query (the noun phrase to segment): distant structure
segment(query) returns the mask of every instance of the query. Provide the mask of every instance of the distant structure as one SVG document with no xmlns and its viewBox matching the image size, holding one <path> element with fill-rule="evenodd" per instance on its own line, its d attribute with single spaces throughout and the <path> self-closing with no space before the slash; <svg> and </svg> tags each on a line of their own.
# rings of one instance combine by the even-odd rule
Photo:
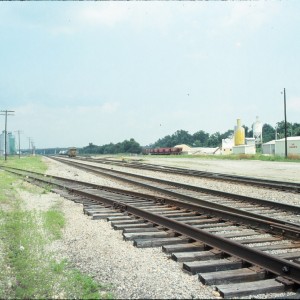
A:
<svg viewBox="0 0 300 300">
<path fill-rule="evenodd" d="M 234 128 L 234 145 L 232 148 L 232 153 L 235 154 L 255 154 L 256 152 L 254 141 L 253 143 L 250 138 L 246 139 L 245 138 L 245 131 L 244 127 L 242 127 L 241 123 L 241 119 L 237 119 L 237 124 Z"/>
<path fill-rule="evenodd" d="M 256 116 L 256 121 L 252 124 L 253 138 L 255 138 L 255 144 L 258 145 L 262 144 L 262 131 L 263 123 L 260 121 L 258 116 Z"/>
<path fill-rule="evenodd" d="M 262 153 L 265 155 L 272 155 L 285 156 L 285 138 L 284 138 L 277 140 L 273 140 L 269 142 L 262 144 Z M 300 154 L 300 136 L 293 136 L 291 137 L 287 137 L 287 151 L 288 157 L 294 157 L 292 156 L 298 157 Z"/>
<path fill-rule="evenodd" d="M 245 143 L 245 131 L 244 127 L 241 126 L 241 119 L 237 119 L 237 124 L 234 128 L 234 145 L 237 146 L 244 145 Z"/>
<path fill-rule="evenodd" d="M 15 138 L 12 133 L 13 132 L 7 132 L 7 137 L 6 150 L 5 147 L 5 131 L 3 131 L 1 135 L 0 133 L 0 155 L 5 155 L 5 153 L 8 155 L 15 154 L 16 152 L 15 142 Z"/>
<path fill-rule="evenodd" d="M 234 141 L 233 136 L 230 136 L 230 137 L 223 139 L 222 140 L 222 149 L 221 147 L 222 151 L 221 154 L 223 155 L 227 155 L 232 154 L 232 149 L 234 145 Z"/>
</svg>

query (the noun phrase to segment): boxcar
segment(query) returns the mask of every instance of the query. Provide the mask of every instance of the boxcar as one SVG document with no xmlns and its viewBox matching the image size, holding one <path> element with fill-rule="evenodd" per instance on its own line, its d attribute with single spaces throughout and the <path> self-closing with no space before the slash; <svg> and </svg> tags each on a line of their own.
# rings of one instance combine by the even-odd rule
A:
<svg viewBox="0 0 300 300">
<path fill-rule="evenodd" d="M 176 147 L 163 147 L 159 148 L 145 149 L 143 151 L 143 154 L 158 155 L 177 155 L 181 153 L 182 152 L 182 148 Z"/>
</svg>

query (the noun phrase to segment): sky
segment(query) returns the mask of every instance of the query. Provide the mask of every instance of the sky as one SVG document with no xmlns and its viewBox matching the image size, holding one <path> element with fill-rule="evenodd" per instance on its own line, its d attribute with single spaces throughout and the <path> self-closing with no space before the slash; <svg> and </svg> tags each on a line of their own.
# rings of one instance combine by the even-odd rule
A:
<svg viewBox="0 0 300 300">
<path fill-rule="evenodd" d="M 171 135 L 178 130 L 185 130 L 192 134 L 200 130 L 213 134 L 233 129 L 238 119 L 250 128 L 258 116 L 261 121 L 275 127 L 276 123 L 284 119 L 284 104 L 283 89 L 286 89 L 287 122 L 300 122 L 300 0 L 283 1 L 133 1 L 82 1 L 0 2 L 0 110 L 12 110 L 15 114 L 8 117 L 7 130 L 12 132 L 21 131 L 21 148 L 29 148 L 29 141 L 33 142 L 36 148 L 71 147 L 83 147 L 91 143 L 98 145 L 121 142 L 133 138 L 144 147 L 167 135 Z M 4 130 L 5 118 L 0 115 L 0 131 Z"/>
</svg>

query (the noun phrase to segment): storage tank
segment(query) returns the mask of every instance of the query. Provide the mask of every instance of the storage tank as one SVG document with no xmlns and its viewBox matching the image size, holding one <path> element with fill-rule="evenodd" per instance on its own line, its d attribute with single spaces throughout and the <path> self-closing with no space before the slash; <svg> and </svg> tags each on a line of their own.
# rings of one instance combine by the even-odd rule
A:
<svg viewBox="0 0 300 300">
<path fill-rule="evenodd" d="M 253 133 L 253 137 L 254 137 L 257 144 L 262 142 L 262 129 L 263 125 L 261 121 L 260 121 L 258 116 L 256 116 L 256 120 L 253 124 L 252 127 Z"/>
<path fill-rule="evenodd" d="M 241 120 L 239 119 L 237 119 L 237 126 L 235 126 L 234 138 L 234 142 L 235 146 L 244 145 L 245 143 L 245 130 L 241 125 Z"/>
</svg>

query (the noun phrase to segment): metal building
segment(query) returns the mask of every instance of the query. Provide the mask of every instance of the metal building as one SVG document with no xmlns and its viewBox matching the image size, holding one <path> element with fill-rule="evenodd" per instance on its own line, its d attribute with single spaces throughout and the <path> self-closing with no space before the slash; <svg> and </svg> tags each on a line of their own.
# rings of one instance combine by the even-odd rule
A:
<svg viewBox="0 0 300 300">
<path fill-rule="evenodd" d="M 295 136 L 293 137 L 287 137 L 287 154 L 288 156 L 295 155 L 300 156 L 300 136 Z M 275 143 L 275 155 L 284 156 L 285 156 L 285 138 L 274 141 L 276 142 Z"/>
<path fill-rule="evenodd" d="M 275 140 L 271 140 L 273 141 L 270 141 L 266 143 L 262 144 L 262 154 L 273 155 L 275 155 Z"/>
</svg>

